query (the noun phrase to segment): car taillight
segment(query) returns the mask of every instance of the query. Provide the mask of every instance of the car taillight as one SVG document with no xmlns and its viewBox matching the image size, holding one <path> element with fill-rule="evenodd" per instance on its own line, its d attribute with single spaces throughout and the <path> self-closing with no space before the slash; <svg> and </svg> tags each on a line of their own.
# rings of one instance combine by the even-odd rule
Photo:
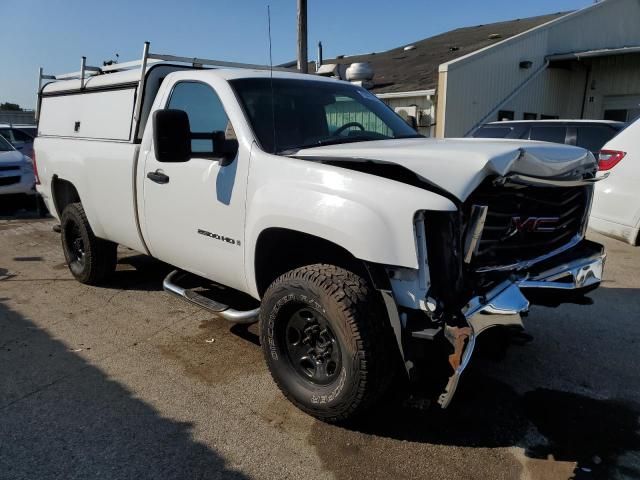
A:
<svg viewBox="0 0 640 480">
<path fill-rule="evenodd" d="M 609 170 L 619 163 L 625 156 L 626 152 L 610 150 L 603 150 L 599 152 L 598 167 L 599 171 L 605 171 Z"/>
<path fill-rule="evenodd" d="M 35 183 L 36 185 L 40 185 L 40 181 L 38 173 L 37 165 L 36 160 L 36 156 L 35 149 L 32 153 L 31 160 L 32 158 L 34 173 L 35 179 Z"/>
</svg>

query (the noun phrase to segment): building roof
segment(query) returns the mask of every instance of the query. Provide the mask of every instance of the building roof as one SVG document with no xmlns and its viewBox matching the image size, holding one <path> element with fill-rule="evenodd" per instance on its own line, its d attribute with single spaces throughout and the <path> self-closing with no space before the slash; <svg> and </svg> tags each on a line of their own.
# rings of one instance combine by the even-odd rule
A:
<svg viewBox="0 0 640 480">
<path fill-rule="evenodd" d="M 325 60 L 324 64 L 338 63 L 345 64 L 360 62 L 370 62 L 374 71 L 374 87 L 370 89 L 376 93 L 403 92 L 436 88 L 438 81 L 438 69 L 439 65 L 476 51 L 561 17 L 570 12 L 561 12 L 553 14 L 477 26 L 460 28 L 387 51 Z M 409 50 L 404 49 L 410 45 L 416 47 Z"/>
</svg>

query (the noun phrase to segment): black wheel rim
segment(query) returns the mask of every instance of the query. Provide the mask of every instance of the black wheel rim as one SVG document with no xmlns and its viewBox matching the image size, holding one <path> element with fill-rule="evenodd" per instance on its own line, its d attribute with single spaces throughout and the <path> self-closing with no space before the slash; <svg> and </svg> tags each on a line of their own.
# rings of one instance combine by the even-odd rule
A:
<svg viewBox="0 0 640 480">
<path fill-rule="evenodd" d="M 68 222 L 65 235 L 69 257 L 69 262 L 78 264 L 80 267 L 84 267 L 85 259 L 85 247 L 83 238 L 79 226 L 74 222 Z"/>
<path fill-rule="evenodd" d="M 315 384 L 324 385 L 331 383 L 338 377 L 341 369 L 342 358 L 340 345 L 330 327 L 326 318 L 315 309 L 304 307 L 294 311 L 287 321 L 284 333 L 284 341 L 289 360 L 294 369 L 305 379 Z"/>
</svg>

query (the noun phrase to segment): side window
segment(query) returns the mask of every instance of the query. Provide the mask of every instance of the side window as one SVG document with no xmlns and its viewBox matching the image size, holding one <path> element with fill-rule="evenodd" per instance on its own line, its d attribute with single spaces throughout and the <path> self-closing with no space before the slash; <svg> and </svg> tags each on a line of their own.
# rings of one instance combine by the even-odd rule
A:
<svg viewBox="0 0 640 480">
<path fill-rule="evenodd" d="M 225 132 L 226 138 L 235 138 L 235 134 L 221 102 L 218 96 L 210 86 L 197 82 L 181 82 L 175 85 L 166 108 L 183 110 L 188 114 L 192 134 L 211 134 L 218 131 Z M 213 151 L 213 139 L 192 139 L 192 152 L 209 153 Z"/>
<path fill-rule="evenodd" d="M 562 126 L 539 126 L 537 127 L 532 127 L 531 130 L 530 139 L 534 140 L 564 144 L 566 137 L 566 127 Z"/>
<path fill-rule="evenodd" d="M 11 130 L 8 128 L 4 129 L 0 129 L 0 135 L 1 135 L 7 140 L 11 142 L 15 142 L 14 141 Z"/>
<path fill-rule="evenodd" d="M 591 151 L 596 152 L 602 149 L 602 147 L 617 133 L 612 129 L 607 127 L 587 126 L 579 126 L 577 129 L 576 145 Z"/>
<path fill-rule="evenodd" d="M 33 138 L 27 134 L 19 130 L 15 129 L 12 130 L 15 140 L 18 141 L 28 143 L 33 142 Z"/>
<path fill-rule="evenodd" d="M 528 140 L 530 137 L 530 133 L 531 129 L 529 126 L 525 126 L 517 137 L 519 139 L 523 139 Z"/>
<path fill-rule="evenodd" d="M 482 127 L 473 134 L 473 137 L 478 138 L 506 138 L 511 133 L 513 129 L 509 127 Z"/>
<path fill-rule="evenodd" d="M 627 121 L 628 111 L 625 109 L 609 109 L 604 111 L 604 120 L 619 121 L 623 122 Z"/>
</svg>

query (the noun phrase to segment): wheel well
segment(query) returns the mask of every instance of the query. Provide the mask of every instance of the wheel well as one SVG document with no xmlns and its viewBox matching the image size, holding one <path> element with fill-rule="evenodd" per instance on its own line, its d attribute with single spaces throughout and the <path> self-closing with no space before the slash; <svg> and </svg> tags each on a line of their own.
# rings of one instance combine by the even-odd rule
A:
<svg viewBox="0 0 640 480">
<path fill-rule="evenodd" d="M 52 179 L 52 192 L 54 204 L 58 215 L 61 216 L 66 206 L 71 203 L 80 202 L 80 198 L 76 188 L 71 182 L 55 177 Z"/>
<path fill-rule="evenodd" d="M 301 232 L 282 228 L 269 228 L 261 233 L 257 241 L 255 257 L 255 275 L 258 292 L 261 297 L 275 279 L 288 271 L 307 265 L 322 263 L 331 264 L 345 268 L 362 275 L 367 275 L 364 263 L 356 258 L 348 251 L 342 247 L 325 239 Z"/>
</svg>

